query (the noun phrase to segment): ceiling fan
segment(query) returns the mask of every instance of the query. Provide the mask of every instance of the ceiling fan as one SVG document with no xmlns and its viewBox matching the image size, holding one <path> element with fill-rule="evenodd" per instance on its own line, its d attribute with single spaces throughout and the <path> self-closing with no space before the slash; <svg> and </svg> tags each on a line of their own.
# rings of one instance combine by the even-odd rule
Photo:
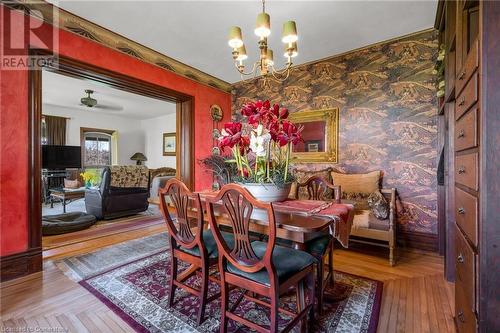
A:
<svg viewBox="0 0 500 333">
<path fill-rule="evenodd" d="M 88 95 L 83 97 L 80 100 L 80 104 L 81 106 L 85 106 L 89 108 L 97 108 L 112 111 L 119 111 L 123 109 L 123 107 L 119 105 L 109 102 L 107 102 L 107 104 L 98 103 L 97 99 L 94 98 L 93 99 L 91 95 L 95 92 L 94 91 L 90 89 L 86 89 L 85 92 Z"/>
</svg>

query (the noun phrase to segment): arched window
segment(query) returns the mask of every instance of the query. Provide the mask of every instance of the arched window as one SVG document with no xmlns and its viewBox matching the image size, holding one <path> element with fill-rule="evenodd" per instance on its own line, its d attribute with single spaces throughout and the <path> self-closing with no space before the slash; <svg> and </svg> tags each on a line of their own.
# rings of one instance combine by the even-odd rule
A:
<svg viewBox="0 0 500 333">
<path fill-rule="evenodd" d="M 84 132 L 83 153 L 83 163 L 84 167 L 97 167 L 108 166 L 112 164 L 112 135 L 107 133 L 99 132 Z"/>
</svg>

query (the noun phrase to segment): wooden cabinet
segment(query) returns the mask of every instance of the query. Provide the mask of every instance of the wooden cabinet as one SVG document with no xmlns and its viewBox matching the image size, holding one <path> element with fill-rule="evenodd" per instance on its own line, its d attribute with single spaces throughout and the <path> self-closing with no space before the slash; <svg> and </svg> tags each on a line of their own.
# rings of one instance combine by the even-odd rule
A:
<svg viewBox="0 0 500 333">
<path fill-rule="evenodd" d="M 500 102 L 500 18 L 500 1 L 439 0 L 435 27 L 439 30 L 439 40 L 448 51 L 445 66 L 445 102 L 454 108 L 453 113 L 447 112 L 449 133 L 438 133 L 447 140 L 449 149 L 445 164 L 450 171 L 449 181 L 445 184 L 448 197 L 445 220 L 452 221 L 454 228 L 447 227 L 445 268 L 447 277 L 455 281 L 455 322 L 459 333 L 480 332 L 500 332 L 500 171 L 500 154 L 499 150 L 500 134 L 499 106 Z"/>
<path fill-rule="evenodd" d="M 455 151 L 460 151 L 465 150 L 471 148 L 477 147 L 478 143 L 478 110 L 476 106 L 474 109 L 469 112 L 463 117 L 456 121 L 454 137 L 455 147 Z"/>
<path fill-rule="evenodd" d="M 455 186 L 455 204 L 456 210 L 455 215 L 456 219 L 456 223 L 475 248 L 477 247 L 478 219 L 478 201 L 477 197 L 466 192 Z"/>
<path fill-rule="evenodd" d="M 478 153 L 469 153 L 471 154 L 458 155 L 455 159 L 455 179 L 456 183 L 464 186 L 476 191 L 478 190 Z"/>
</svg>

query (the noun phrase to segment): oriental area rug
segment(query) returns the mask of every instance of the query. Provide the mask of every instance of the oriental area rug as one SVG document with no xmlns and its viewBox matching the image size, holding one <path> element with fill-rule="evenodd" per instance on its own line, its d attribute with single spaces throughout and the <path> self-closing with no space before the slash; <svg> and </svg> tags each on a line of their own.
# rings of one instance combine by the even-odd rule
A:
<svg viewBox="0 0 500 333">
<path fill-rule="evenodd" d="M 207 305 L 204 322 L 198 327 L 196 323 L 198 304 L 197 298 L 180 289 L 176 291 L 175 302 L 173 308 L 168 308 L 168 284 L 170 272 L 170 255 L 167 234 L 162 233 L 104 248 L 95 252 L 59 260 L 55 263 L 67 276 L 76 281 L 94 295 L 138 332 L 219 332 L 220 302 L 216 299 Z M 324 314 L 320 317 L 316 314 L 315 322 L 310 324 L 311 332 L 375 332 L 377 327 L 382 293 L 382 282 L 341 272 L 335 270 L 335 286 L 327 292 L 345 296 L 343 300 L 336 302 L 324 302 Z M 264 326 L 268 323 L 269 310 L 244 299 L 238 307 L 237 314 Z M 295 309 L 295 292 L 281 298 L 282 306 L 291 310 Z M 228 328 L 230 332 L 252 332 L 230 320 Z M 199 287 L 198 276 L 193 276 L 186 282 L 194 287 Z M 219 287 L 216 283 L 210 282 L 209 296 L 219 291 Z M 237 299 L 241 291 L 236 289 L 231 292 L 230 304 Z M 280 313 L 280 326 L 284 327 L 289 319 Z"/>
</svg>

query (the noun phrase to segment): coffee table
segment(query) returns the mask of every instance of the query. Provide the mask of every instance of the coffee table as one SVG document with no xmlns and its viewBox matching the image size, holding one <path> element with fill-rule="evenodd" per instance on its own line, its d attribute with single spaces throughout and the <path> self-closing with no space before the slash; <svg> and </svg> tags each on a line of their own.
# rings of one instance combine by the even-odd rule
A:
<svg viewBox="0 0 500 333">
<path fill-rule="evenodd" d="M 51 208 L 53 208 L 54 199 L 58 199 L 58 200 L 62 201 L 63 209 L 63 213 L 66 213 L 66 205 L 76 200 L 81 199 L 85 197 L 85 187 L 81 187 L 76 189 L 58 188 L 54 188 L 49 190 L 50 192 L 50 196 Z"/>
</svg>

